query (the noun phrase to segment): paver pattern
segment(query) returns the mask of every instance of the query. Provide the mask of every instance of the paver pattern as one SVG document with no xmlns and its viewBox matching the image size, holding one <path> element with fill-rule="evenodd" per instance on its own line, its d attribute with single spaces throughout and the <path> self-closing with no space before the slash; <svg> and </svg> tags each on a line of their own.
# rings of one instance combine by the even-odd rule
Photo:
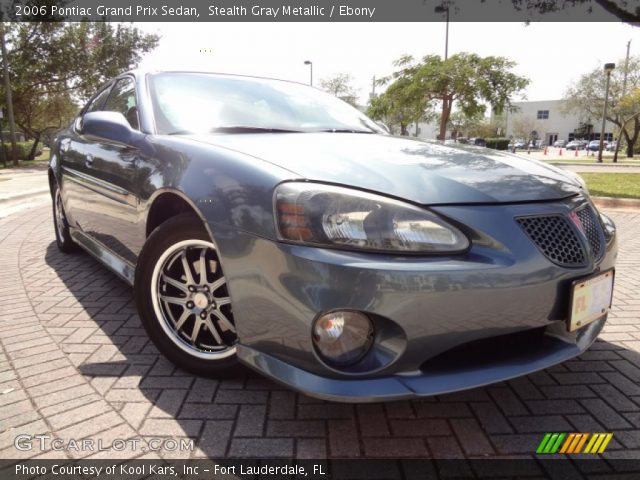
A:
<svg viewBox="0 0 640 480">
<path fill-rule="evenodd" d="M 218 380 L 195 377 L 178 369 L 159 355 L 141 327 L 130 289 L 86 254 L 62 255 L 55 245 L 49 204 L 0 219 L 0 458 L 177 457 L 295 457 L 299 458 L 406 457 L 437 458 L 531 456 L 546 431 L 614 432 L 605 456 L 640 459 L 640 213 L 611 213 L 619 228 L 620 250 L 616 280 L 614 308 L 603 334 L 590 350 L 577 359 L 529 376 L 483 388 L 416 401 L 358 405 L 323 402 L 295 393 L 249 372 L 244 378 Z M 46 434 L 63 442 L 88 438 L 94 442 L 94 450 L 52 449 L 48 439 L 43 447 L 37 441 L 31 450 L 19 450 L 13 443 L 18 434 Z M 179 450 L 168 439 L 193 439 L 194 450 Z M 125 443 L 126 438 L 139 440 L 140 444 Z"/>
</svg>

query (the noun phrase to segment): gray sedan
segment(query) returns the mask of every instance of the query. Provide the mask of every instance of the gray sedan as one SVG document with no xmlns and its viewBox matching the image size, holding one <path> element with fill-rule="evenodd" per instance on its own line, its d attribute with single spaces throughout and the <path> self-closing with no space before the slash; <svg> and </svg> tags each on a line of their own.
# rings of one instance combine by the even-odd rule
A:
<svg viewBox="0 0 640 480">
<path fill-rule="evenodd" d="M 424 396 L 476 387 L 536 371 L 574 357 L 589 347 L 603 327 L 611 304 L 616 246 L 614 223 L 595 208 L 583 183 L 573 174 L 536 161 L 475 146 L 452 146 L 391 136 L 358 110 L 314 88 L 286 81 L 206 73 L 134 71 L 121 75 L 102 87 L 54 142 L 49 171 L 56 242 L 63 253 L 83 248 L 133 287 L 141 321 L 157 348 L 181 368 L 204 375 L 235 375 L 242 364 L 308 395 L 339 401 L 374 401 Z"/>
</svg>

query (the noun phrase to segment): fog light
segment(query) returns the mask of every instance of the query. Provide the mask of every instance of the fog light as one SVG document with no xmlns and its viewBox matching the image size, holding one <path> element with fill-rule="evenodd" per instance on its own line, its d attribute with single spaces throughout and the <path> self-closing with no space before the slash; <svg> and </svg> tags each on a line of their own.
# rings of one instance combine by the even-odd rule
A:
<svg viewBox="0 0 640 480">
<path fill-rule="evenodd" d="M 320 316 L 314 323 L 312 337 L 317 350 L 328 363 L 342 366 L 355 363 L 365 356 L 371 346 L 373 338 L 373 325 L 367 316 L 359 312 L 347 311 L 336 311 Z"/>
</svg>

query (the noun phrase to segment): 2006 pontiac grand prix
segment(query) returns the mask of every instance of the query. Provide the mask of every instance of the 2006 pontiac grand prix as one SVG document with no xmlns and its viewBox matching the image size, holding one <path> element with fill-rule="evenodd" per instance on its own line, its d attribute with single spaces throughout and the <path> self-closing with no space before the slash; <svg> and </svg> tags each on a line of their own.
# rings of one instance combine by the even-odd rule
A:
<svg viewBox="0 0 640 480">
<path fill-rule="evenodd" d="M 475 387 L 536 371 L 574 357 L 589 347 L 602 329 L 611 304 L 616 246 L 614 223 L 595 208 L 584 185 L 575 175 L 542 163 L 474 146 L 456 147 L 391 136 L 356 109 L 314 88 L 286 81 L 206 73 L 133 71 L 119 76 L 102 88 L 54 143 L 49 172 L 57 245 L 65 253 L 82 247 L 134 287 L 140 318 L 156 347 L 181 368 L 204 375 L 230 375 L 241 362 L 275 380 L 313 396 L 340 401 L 379 401 L 437 394 Z"/>
</svg>

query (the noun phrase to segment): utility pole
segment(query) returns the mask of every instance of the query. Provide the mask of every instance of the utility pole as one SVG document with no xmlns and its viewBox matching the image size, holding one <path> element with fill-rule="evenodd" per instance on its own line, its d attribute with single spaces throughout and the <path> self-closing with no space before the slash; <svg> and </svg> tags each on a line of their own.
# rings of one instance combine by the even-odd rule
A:
<svg viewBox="0 0 640 480">
<path fill-rule="evenodd" d="M 606 76 L 606 81 L 604 103 L 602 119 L 602 123 L 600 135 L 598 155 L 598 163 L 603 163 L 602 152 L 603 154 L 605 128 L 608 103 L 609 89 L 611 72 L 615 69 L 615 63 L 606 63 L 604 66 L 604 72 Z"/>
<path fill-rule="evenodd" d="M 450 12 L 450 7 L 449 0 L 444 0 L 441 5 L 436 6 L 434 10 L 436 14 L 437 13 L 446 13 L 445 47 L 444 58 L 445 63 L 448 59 L 449 30 Z M 444 114 L 447 109 L 447 100 L 446 95 L 443 98 L 442 115 L 440 123 L 440 131 L 438 135 L 438 140 L 444 141 L 446 137 L 446 124 L 444 121 Z"/>
<path fill-rule="evenodd" d="M 623 98 L 626 94 L 627 81 L 628 73 L 628 67 L 630 55 L 630 50 L 631 40 L 629 40 L 627 44 L 626 57 L 624 71 L 623 84 L 621 98 Z M 622 136 L 622 134 L 625 124 L 623 123 L 620 128 L 620 131 L 617 139 L 614 153 L 613 162 L 616 163 L 617 161 L 618 153 Z"/>
<path fill-rule="evenodd" d="M 4 77 L 5 96 L 7 107 L 8 119 L 12 148 L 12 158 L 14 166 L 18 166 L 17 151 L 15 131 L 15 125 L 11 89 L 9 75 L 9 65 L 5 40 L 4 24 L 0 21 L 0 49 L 2 54 Z"/>
</svg>

